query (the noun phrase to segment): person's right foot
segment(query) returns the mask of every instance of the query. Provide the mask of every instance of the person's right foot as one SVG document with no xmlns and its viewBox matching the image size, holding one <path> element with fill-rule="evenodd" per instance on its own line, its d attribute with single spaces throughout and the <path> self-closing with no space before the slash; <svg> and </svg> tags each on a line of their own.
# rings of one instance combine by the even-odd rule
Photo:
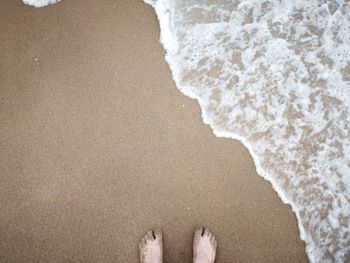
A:
<svg viewBox="0 0 350 263">
<path fill-rule="evenodd" d="M 217 242 L 213 234 L 206 228 L 200 227 L 202 226 L 197 226 L 194 233 L 193 250 L 193 263 L 214 263 L 216 253 L 217 243 Z"/>
</svg>

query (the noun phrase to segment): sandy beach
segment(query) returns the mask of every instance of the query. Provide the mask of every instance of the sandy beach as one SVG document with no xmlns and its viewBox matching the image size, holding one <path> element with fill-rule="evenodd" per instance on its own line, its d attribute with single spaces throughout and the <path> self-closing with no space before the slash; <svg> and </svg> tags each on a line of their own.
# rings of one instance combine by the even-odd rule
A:
<svg viewBox="0 0 350 263">
<path fill-rule="evenodd" d="M 163 228 L 165 238 L 165 262 L 192 262 L 192 231 L 197 224 L 208 226 L 214 233 L 219 243 L 217 262 L 307 262 L 304 243 L 300 240 L 296 219 L 290 207 L 282 203 L 268 182 L 258 176 L 249 153 L 241 143 L 233 140 L 216 138 L 209 127 L 203 124 L 197 103 L 182 95 L 175 86 L 160 43 L 158 22 L 152 8 L 140 0 L 118 1 L 98 1 L 68 0 L 40 9 L 26 6 L 19 0 L 3 0 L 0 7 L 0 124 L 0 262 L 138 262 L 138 242 L 148 227 Z"/>
</svg>

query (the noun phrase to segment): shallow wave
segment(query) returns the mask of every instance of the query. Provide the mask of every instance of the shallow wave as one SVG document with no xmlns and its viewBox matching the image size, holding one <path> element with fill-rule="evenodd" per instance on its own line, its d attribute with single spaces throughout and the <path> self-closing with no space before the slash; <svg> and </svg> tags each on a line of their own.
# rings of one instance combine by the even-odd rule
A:
<svg viewBox="0 0 350 263">
<path fill-rule="evenodd" d="M 166 57 L 178 88 L 185 94 L 197 100 L 201 106 L 203 121 L 210 125 L 217 136 L 233 138 L 242 141 L 249 150 L 254 160 L 258 173 L 270 182 L 284 202 L 290 204 L 297 217 L 301 236 L 306 243 L 306 250 L 311 262 L 350 262 L 350 62 L 350 4 L 345 1 L 308 1 L 212 0 L 144 0 L 155 8 L 161 26 L 161 41 L 167 51 Z"/>
</svg>

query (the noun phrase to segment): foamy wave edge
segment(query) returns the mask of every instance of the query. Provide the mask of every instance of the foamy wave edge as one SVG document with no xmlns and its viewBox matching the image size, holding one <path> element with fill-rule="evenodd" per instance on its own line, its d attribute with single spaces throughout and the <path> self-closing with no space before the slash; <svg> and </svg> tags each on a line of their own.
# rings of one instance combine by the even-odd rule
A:
<svg viewBox="0 0 350 263">
<path fill-rule="evenodd" d="M 24 4 L 36 7 L 37 8 L 43 7 L 47 6 L 51 4 L 54 4 L 61 1 L 62 0 L 22 0 Z"/>
<path fill-rule="evenodd" d="M 204 112 L 200 97 L 195 94 L 190 92 L 191 89 L 185 87 L 182 89 L 176 76 L 176 70 L 173 65 L 173 64 L 168 55 L 168 53 L 171 48 L 171 34 L 170 30 L 169 25 L 165 16 L 161 9 L 157 8 L 156 3 L 157 0 L 142 0 L 147 4 L 153 7 L 156 13 L 158 20 L 160 28 L 160 40 L 159 40 L 166 52 L 165 59 L 171 69 L 172 77 L 175 82 L 176 86 L 184 95 L 189 97 L 195 100 L 199 103 L 201 109 L 202 117 L 204 124 L 209 125 L 213 131 L 215 136 L 221 138 L 227 138 L 237 140 L 241 142 L 247 149 L 252 158 L 255 165 L 256 170 L 259 175 L 271 184 L 273 189 L 278 195 L 282 202 L 290 206 L 297 219 L 298 226 L 300 233 L 300 237 L 306 244 L 306 251 L 308 258 L 311 262 L 315 262 L 312 256 L 313 252 L 311 246 L 307 246 L 313 243 L 312 239 L 307 238 L 299 216 L 296 210 L 293 206 L 292 201 L 288 199 L 284 193 L 283 189 L 278 186 L 275 180 L 271 177 L 262 169 L 258 158 L 254 152 L 253 147 L 244 137 L 234 134 L 217 131 L 210 122 Z"/>
</svg>

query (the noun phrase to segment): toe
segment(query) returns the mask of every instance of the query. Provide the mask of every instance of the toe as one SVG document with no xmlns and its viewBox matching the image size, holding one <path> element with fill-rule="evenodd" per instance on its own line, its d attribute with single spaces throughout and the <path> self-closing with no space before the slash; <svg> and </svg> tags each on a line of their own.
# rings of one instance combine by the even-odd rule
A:
<svg viewBox="0 0 350 263">
<path fill-rule="evenodd" d="M 215 237 L 211 232 L 210 234 L 210 240 L 212 244 L 213 242 L 213 245 L 216 241 Z"/>
<path fill-rule="evenodd" d="M 146 242 L 146 240 L 144 236 L 141 240 L 140 244 L 139 245 L 140 250 L 145 246 Z"/>
<path fill-rule="evenodd" d="M 154 232 L 155 239 L 160 240 L 162 240 L 162 233 L 161 229 L 156 229 Z"/>
<path fill-rule="evenodd" d="M 146 242 L 145 238 L 142 238 L 139 244 L 139 247 L 140 251 L 145 247 L 146 243 Z"/>
<path fill-rule="evenodd" d="M 201 237 L 203 233 L 203 227 L 201 226 L 197 226 L 195 229 L 194 236 L 197 237 Z"/>
<path fill-rule="evenodd" d="M 146 243 L 146 242 L 148 238 L 148 233 L 146 232 L 143 237 L 141 243 Z"/>
<path fill-rule="evenodd" d="M 139 250 L 141 251 L 143 246 L 142 245 L 142 240 L 139 244 Z"/>
<path fill-rule="evenodd" d="M 152 230 L 148 230 L 146 234 L 146 239 L 151 241 L 155 239 L 154 238 Z"/>
<path fill-rule="evenodd" d="M 203 236 L 208 236 L 209 237 L 210 232 L 208 228 L 205 228 Z"/>
</svg>

